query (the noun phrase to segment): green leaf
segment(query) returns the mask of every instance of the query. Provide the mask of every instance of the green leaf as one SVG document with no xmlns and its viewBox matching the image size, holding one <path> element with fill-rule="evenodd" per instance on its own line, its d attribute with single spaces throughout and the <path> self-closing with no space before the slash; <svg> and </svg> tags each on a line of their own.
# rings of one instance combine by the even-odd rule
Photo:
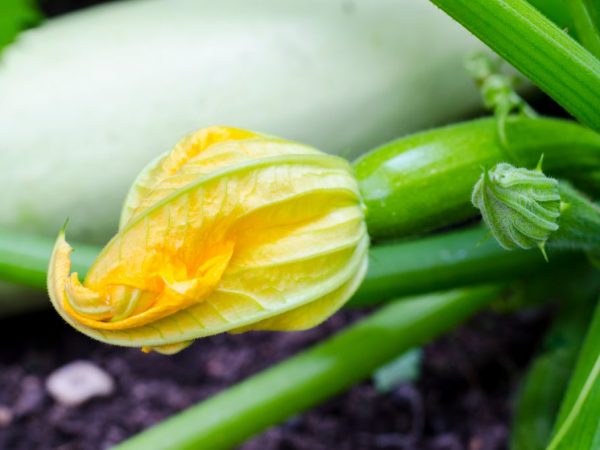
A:
<svg viewBox="0 0 600 450">
<path fill-rule="evenodd" d="M 577 355 L 571 350 L 577 350 L 569 343 L 565 343 L 563 347 L 551 349 L 538 356 L 530 368 L 525 379 L 521 390 L 515 415 L 511 441 L 511 450 L 543 450 L 549 441 L 562 396 L 568 382 L 572 363 Z M 553 329 L 551 333 L 555 334 L 559 331 Z"/>
<path fill-rule="evenodd" d="M 533 361 L 524 379 L 517 399 L 510 444 L 511 450 L 544 450 L 550 439 L 562 398 L 566 389 L 594 309 L 597 292 L 600 282 L 595 271 L 588 266 L 574 273 L 583 274 L 573 276 L 556 287 L 563 292 L 556 293 L 562 300 L 560 309 L 544 340 L 543 350 Z M 543 283 L 549 283 L 546 278 Z"/>
<path fill-rule="evenodd" d="M 582 123 L 600 131 L 600 61 L 582 46 L 547 18 L 539 11 L 524 0 L 431 0 L 438 6 L 463 25 L 529 78 L 539 87 L 552 97 Z"/>
<path fill-rule="evenodd" d="M 419 377 L 421 364 L 423 353 L 421 348 L 414 348 L 402 354 L 398 357 L 380 368 L 373 374 L 373 379 L 376 389 L 380 392 L 388 392 L 392 390 L 400 384 L 414 381 Z"/>
<path fill-rule="evenodd" d="M 31 0 L 3 0 L 0 4 L 0 50 L 12 41 L 19 31 L 38 22 L 42 16 Z"/>
<path fill-rule="evenodd" d="M 597 305 L 593 320 L 589 328 L 566 394 L 562 403 L 553 438 L 547 450 L 587 450 L 600 448 L 600 304 Z"/>
</svg>

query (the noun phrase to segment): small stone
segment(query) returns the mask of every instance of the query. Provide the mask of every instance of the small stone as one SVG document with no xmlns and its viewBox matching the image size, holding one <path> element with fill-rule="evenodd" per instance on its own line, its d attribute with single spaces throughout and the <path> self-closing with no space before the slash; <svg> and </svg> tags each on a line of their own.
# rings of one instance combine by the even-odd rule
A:
<svg viewBox="0 0 600 450">
<path fill-rule="evenodd" d="M 13 413 L 8 407 L 0 405 L 0 428 L 4 428 L 8 426 L 12 423 L 13 419 Z"/>
<path fill-rule="evenodd" d="M 54 371 L 48 378 L 46 383 L 46 387 L 49 393 L 54 399 L 58 403 L 69 406 L 78 406 L 95 397 L 109 396 L 113 393 L 115 388 L 113 379 L 109 374 L 94 364 L 88 361 L 81 360 L 70 363 Z"/>
</svg>

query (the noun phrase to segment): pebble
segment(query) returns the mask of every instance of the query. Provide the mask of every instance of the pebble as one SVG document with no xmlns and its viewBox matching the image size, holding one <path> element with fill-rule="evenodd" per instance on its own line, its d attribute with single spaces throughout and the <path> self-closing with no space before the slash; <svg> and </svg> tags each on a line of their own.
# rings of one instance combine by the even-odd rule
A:
<svg viewBox="0 0 600 450">
<path fill-rule="evenodd" d="M 89 361 L 80 360 L 68 364 L 54 371 L 48 378 L 46 382 L 46 389 L 56 402 L 68 406 L 77 406 L 82 404 L 95 397 L 109 396 L 115 391 L 115 385 L 111 376 L 105 371 Z"/>
</svg>

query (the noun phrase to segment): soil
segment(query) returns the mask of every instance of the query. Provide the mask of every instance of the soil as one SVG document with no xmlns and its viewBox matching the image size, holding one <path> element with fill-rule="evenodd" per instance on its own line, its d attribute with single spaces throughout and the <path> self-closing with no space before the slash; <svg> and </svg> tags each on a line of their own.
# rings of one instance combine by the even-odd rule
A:
<svg viewBox="0 0 600 450">
<path fill-rule="evenodd" d="M 145 428 L 326 337 L 366 313 L 346 309 L 315 330 L 295 333 L 254 332 L 241 335 L 220 335 L 200 341 L 179 354 L 169 357 L 99 344 L 72 330 L 51 311 L 0 321 L 0 449 L 22 450 L 41 449 L 106 449 Z M 368 380 L 317 408 L 270 429 L 243 445 L 242 450 L 355 450 L 370 449 L 493 450 L 506 448 L 513 399 L 522 372 L 537 346 L 548 321 L 548 314 L 539 311 L 505 315 L 484 312 L 462 327 L 426 347 L 420 377 L 416 383 L 404 384 L 387 393 L 379 393 Z M 90 360 L 113 376 L 117 387 L 113 396 L 93 400 L 79 407 L 66 407 L 56 403 L 45 390 L 46 377 L 57 368 L 79 359 Z"/>
</svg>

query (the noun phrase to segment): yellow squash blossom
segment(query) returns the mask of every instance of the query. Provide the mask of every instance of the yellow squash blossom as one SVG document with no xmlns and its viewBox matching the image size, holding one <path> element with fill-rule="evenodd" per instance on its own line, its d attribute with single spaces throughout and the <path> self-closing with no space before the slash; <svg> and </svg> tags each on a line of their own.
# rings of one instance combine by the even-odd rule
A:
<svg viewBox="0 0 600 450">
<path fill-rule="evenodd" d="M 153 161 L 138 177 L 128 195 L 122 213 L 119 231 L 98 256 L 82 284 L 75 273 L 70 273 L 70 248 L 61 232 L 55 245 L 48 273 L 49 294 L 55 308 L 66 321 L 85 334 L 104 342 L 172 353 L 181 349 L 197 338 L 222 332 L 241 332 L 251 330 L 301 330 L 317 325 L 342 306 L 356 290 L 366 273 L 368 244 L 363 208 L 351 167 L 345 160 L 297 143 L 234 128 L 213 127 L 200 130 L 184 139 L 170 152 Z"/>
</svg>

